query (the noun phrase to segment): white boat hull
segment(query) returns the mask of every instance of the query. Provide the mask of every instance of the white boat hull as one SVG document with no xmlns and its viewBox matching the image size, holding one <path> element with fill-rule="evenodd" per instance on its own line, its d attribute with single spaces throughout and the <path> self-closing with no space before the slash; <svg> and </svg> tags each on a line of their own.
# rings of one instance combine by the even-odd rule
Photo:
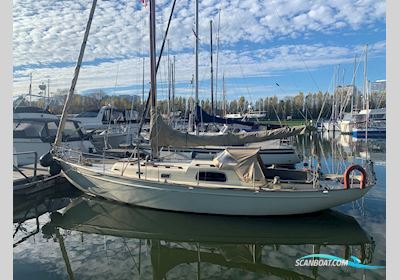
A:
<svg viewBox="0 0 400 280">
<path fill-rule="evenodd" d="M 370 187 L 362 189 L 334 190 L 323 192 L 322 190 L 294 191 L 281 190 L 257 191 L 246 189 L 232 189 L 191 187 L 184 185 L 130 178 L 94 171 L 82 166 L 67 162 L 57 158 L 66 177 L 72 184 L 85 193 L 124 203 L 151 208 L 183 212 L 229 215 L 288 215 L 314 212 L 326 209 L 359 199 L 369 191 Z"/>
<path fill-rule="evenodd" d="M 335 122 L 324 122 L 323 124 L 322 122 L 323 129 L 326 131 L 340 131 L 340 128 L 339 128 L 337 123 Z"/>
<path fill-rule="evenodd" d="M 354 127 L 354 123 L 349 121 L 341 121 L 339 124 L 341 133 L 344 134 L 351 134 Z"/>
</svg>

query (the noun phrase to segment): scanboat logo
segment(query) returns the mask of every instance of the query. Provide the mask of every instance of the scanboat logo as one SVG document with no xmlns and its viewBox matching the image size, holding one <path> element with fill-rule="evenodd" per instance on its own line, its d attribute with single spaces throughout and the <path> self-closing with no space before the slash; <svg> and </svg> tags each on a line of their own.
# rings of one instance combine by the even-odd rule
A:
<svg viewBox="0 0 400 280">
<path fill-rule="evenodd" d="M 385 268 L 385 266 L 377 266 L 362 264 L 360 259 L 354 256 L 349 257 L 352 260 L 347 260 L 339 257 L 327 254 L 311 254 L 302 257 L 296 260 L 295 266 L 348 266 L 356 268 L 367 269 L 378 269 Z"/>
</svg>

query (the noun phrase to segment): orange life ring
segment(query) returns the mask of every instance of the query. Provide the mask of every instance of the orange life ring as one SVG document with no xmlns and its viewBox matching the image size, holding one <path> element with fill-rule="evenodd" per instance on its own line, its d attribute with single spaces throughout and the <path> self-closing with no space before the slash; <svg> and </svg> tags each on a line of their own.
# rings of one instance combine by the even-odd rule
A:
<svg viewBox="0 0 400 280">
<path fill-rule="evenodd" d="M 362 189 L 365 187 L 366 183 L 366 177 L 367 175 L 365 169 L 359 165 L 349 165 L 351 166 L 347 167 L 344 173 L 344 185 L 345 189 L 349 189 L 350 185 L 350 173 L 355 170 L 357 170 L 361 173 L 361 177 L 360 188 Z"/>
</svg>

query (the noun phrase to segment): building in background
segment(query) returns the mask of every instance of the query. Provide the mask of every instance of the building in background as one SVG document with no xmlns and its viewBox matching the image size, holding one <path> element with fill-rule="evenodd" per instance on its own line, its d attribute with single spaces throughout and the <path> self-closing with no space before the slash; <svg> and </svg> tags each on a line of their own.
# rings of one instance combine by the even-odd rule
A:
<svg viewBox="0 0 400 280">
<path fill-rule="evenodd" d="M 371 82 L 371 93 L 379 93 L 386 92 L 386 80 L 376 80 L 375 82 Z"/>
</svg>

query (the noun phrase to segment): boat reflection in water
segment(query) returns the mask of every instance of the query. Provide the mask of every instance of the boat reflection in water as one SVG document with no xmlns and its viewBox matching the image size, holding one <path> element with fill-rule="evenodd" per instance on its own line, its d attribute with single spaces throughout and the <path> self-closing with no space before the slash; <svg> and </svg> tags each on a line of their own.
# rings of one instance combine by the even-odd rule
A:
<svg viewBox="0 0 400 280">
<path fill-rule="evenodd" d="M 44 215 L 58 210 L 63 208 L 70 204 L 71 200 L 75 197 L 77 197 L 82 193 L 72 187 L 68 182 L 57 185 L 57 188 L 50 188 L 43 191 L 27 195 L 19 194 L 14 194 L 13 199 L 13 216 L 14 230 L 13 234 L 14 242 L 13 247 L 15 247 L 26 240 L 40 232 L 40 223 L 39 218 Z M 31 231 L 27 231 L 24 223 L 32 219 L 35 219 L 35 227 L 33 227 Z M 25 233 L 21 233 L 21 229 L 24 229 Z"/>
<path fill-rule="evenodd" d="M 331 210 L 305 215 L 281 217 L 258 217 L 220 216 L 171 212 L 135 207 L 99 199 L 83 196 L 76 199 L 62 211 L 52 213 L 50 221 L 42 229 L 43 234 L 58 239 L 69 276 L 75 277 L 64 241 L 63 231 L 67 233 L 66 240 L 72 232 L 82 232 L 82 243 L 79 247 L 85 246 L 84 234 L 93 234 L 103 236 L 121 237 L 125 245 L 136 239 L 136 246 L 128 251 L 136 266 L 135 273 L 140 276 L 144 269 L 150 265 L 153 279 L 178 279 L 207 278 L 207 275 L 216 277 L 215 273 L 221 269 L 240 270 L 234 278 L 243 278 L 244 273 L 255 273 L 264 277 L 271 276 L 286 279 L 314 279 L 319 273 L 317 267 L 295 267 L 295 259 L 313 253 L 330 253 L 346 259 L 355 254 L 364 264 L 371 263 L 374 247 L 374 241 L 361 227 L 353 217 Z M 196 276 L 191 276 L 181 265 L 193 264 Z M 288 245 L 289 254 L 277 255 L 284 245 Z M 145 265 L 143 260 L 149 253 L 151 261 Z M 332 268 L 336 276 L 340 276 L 340 268 Z M 217 277 L 230 279 L 234 276 L 220 275 Z M 95 269 L 85 266 L 86 271 Z M 215 272 L 206 272 L 211 268 Z M 330 268 L 324 268 L 324 273 Z M 146 279 L 152 277 L 147 275 Z"/>
</svg>

